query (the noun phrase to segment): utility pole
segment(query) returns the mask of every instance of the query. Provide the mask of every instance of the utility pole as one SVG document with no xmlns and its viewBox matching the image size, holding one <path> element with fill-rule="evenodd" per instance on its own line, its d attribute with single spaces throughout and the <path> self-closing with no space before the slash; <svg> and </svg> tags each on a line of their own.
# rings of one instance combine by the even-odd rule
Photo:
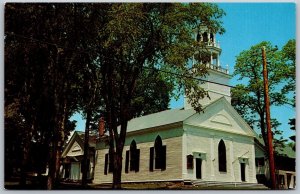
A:
<svg viewBox="0 0 300 194">
<path fill-rule="evenodd" d="M 268 147 L 269 161 L 270 171 L 271 185 L 271 189 L 276 189 L 276 185 L 275 168 L 274 158 L 273 145 L 272 134 L 271 127 L 270 108 L 269 97 L 268 92 L 269 94 L 268 87 L 268 75 L 267 71 L 266 54 L 265 48 L 263 45 L 262 49 L 263 69 L 264 90 L 264 96 L 266 115 L 267 133 Z"/>
</svg>

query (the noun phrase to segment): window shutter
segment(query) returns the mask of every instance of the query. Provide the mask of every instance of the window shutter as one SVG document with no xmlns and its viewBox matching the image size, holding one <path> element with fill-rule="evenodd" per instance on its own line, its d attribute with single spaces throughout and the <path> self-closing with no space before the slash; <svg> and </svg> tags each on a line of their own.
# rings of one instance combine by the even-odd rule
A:
<svg viewBox="0 0 300 194">
<path fill-rule="evenodd" d="M 90 159 L 87 159 L 87 171 L 89 172 L 91 167 L 90 164 Z"/>
<path fill-rule="evenodd" d="M 104 169 L 104 174 L 107 175 L 108 159 L 108 154 L 105 154 L 105 158 Z"/>
<path fill-rule="evenodd" d="M 166 170 L 166 146 L 162 146 L 162 149 L 161 152 L 162 150 L 161 154 L 162 152 L 161 157 L 161 170 Z"/>
<path fill-rule="evenodd" d="M 136 161 L 135 168 L 135 172 L 138 172 L 139 171 L 139 167 L 140 155 L 140 149 L 137 149 L 136 152 L 136 156 L 135 163 Z"/>
<path fill-rule="evenodd" d="M 125 173 L 128 173 L 129 157 L 129 152 L 127 149 L 126 153 L 125 164 Z"/>
<path fill-rule="evenodd" d="M 130 171 L 134 171 L 135 167 L 135 151 L 133 148 L 132 151 L 131 149 L 129 153 L 130 155 Z"/>
<path fill-rule="evenodd" d="M 153 167 L 154 153 L 154 147 L 151 147 L 150 150 L 150 159 L 149 163 L 150 161 L 149 166 L 149 171 L 153 171 Z"/>
<path fill-rule="evenodd" d="M 109 155 L 109 160 L 108 165 L 109 163 L 108 167 L 108 171 L 109 173 L 113 172 L 114 164 L 113 157 L 113 153 L 110 152 L 108 155 Z"/>
<path fill-rule="evenodd" d="M 84 160 L 82 158 L 82 162 L 81 160 L 80 165 L 81 173 L 83 173 L 84 169 L 83 170 L 84 166 Z"/>
</svg>

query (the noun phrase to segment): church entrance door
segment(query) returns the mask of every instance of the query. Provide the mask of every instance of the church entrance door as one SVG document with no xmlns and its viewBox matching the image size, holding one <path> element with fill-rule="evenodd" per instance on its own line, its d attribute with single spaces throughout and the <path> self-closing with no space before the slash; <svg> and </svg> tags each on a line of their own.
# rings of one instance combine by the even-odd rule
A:
<svg viewBox="0 0 300 194">
<path fill-rule="evenodd" d="M 197 179 L 201 179 L 202 177 L 202 159 L 200 158 L 196 158 L 196 177 Z"/>
<path fill-rule="evenodd" d="M 245 176 L 245 163 L 240 163 L 241 171 L 241 181 L 245 182 L 246 181 Z"/>
</svg>

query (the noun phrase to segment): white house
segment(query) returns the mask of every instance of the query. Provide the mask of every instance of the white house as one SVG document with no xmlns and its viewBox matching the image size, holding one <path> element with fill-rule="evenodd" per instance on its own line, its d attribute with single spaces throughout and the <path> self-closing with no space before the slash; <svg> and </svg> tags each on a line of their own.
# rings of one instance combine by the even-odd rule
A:
<svg viewBox="0 0 300 194">
<path fill-rule="evenodd" d="M 81 180 L 82 176 L 82 172 L 81 170 L 84 152 L 84 132 L 75 131 L 65 146 L 62 153 L 62 160 L 60 176 L 61 179 L 72 181 L 77 181 Z M 95 158 L 95 154 L 96 136 L 90 135 L 89 142 L 89 153 L 88 160 L 89 166 L 88 168 L 87 179 L 91 181 L 93 179 L 94 175 Z"/>
</svg>

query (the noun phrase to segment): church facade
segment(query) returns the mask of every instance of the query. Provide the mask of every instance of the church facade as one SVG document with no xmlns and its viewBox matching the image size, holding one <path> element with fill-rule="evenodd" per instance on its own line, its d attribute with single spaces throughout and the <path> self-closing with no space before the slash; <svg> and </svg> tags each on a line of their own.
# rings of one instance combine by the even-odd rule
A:
<svg viewBox="0 0 300 194">
<path fill-rule="evenodd" d="M 225 98 L 220 98 L 206 107 L 204 113 L 196 113 L 193 109 L 181 110 L 169 110 L 134 119 L 129 122 L 128 129 L 123 155 L 123 164 L 122 181 L 126 182 L 177 181 L 194 181 L 199 180 L 204 181 L 227 182 L 238 182 L 257 183 L 256 177 L 255 156 L 254 140 L 255 136 L 251 129 L 231 106 Z M 104 142 L 99 142 L 96 148 L 98 157 L 96 161 L 94 179 L 93 183 L 105 183 L 113 181 L 109 163 L 109 151 Z"/>
<path fill-rule="evenodd" d="M 123 154 L 122 182 L 142 182 L 165 181 L 177 181 L 190 182 L 197 181 L 210 182 L 257 183 L 256 175 L 255 152 L 255 142 L 256 134 L 230 104 L 230 87 L 228 86 L 230 77 L 228 70 L 220 66 L 219 57 L 221 53 L 221 49 L 215 38 L 215 34 L 211 33 L 208 29 L 202 26 L 199 30 L 195 31 L 195 40 L 206 44 L 205 50 L 209 57 L 202 61 L 196 61 L 206 65 L 209 75 L 205 78 L 206 82 L 200 86 L 208 91 L 210 98 L 203 99 L 204 111 L 197 114 L 189 104 L 187 99 L 184 100 L 184 108 L 168 110 L 133 119 L 128 122 L 127 134 Z M 96 156 L 94 179 L 95 184 L 112 182 L 112 162 L 110 161 L 108 145 L 100 139 L 96 146 Z"/>
</svg>

